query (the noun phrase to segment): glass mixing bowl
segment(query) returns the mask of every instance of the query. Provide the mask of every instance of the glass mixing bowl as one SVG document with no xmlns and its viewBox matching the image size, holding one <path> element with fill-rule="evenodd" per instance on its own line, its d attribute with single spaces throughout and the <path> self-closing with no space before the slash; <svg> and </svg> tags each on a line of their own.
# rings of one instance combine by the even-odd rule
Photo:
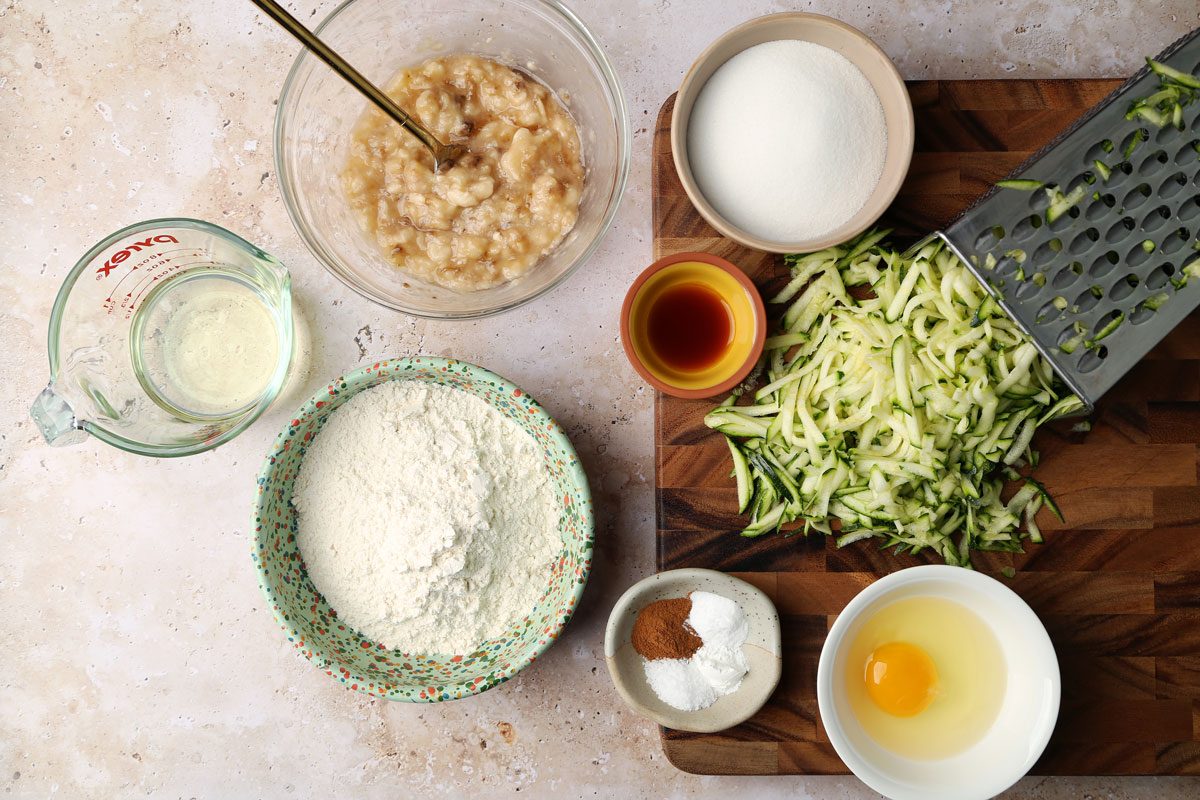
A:
<svg viewBox="0 0 1200 800">
<path fill-rule="evenodd" d="M 616 74 L 591 33 L 573 13 L 555 0 L 347 0 L 317 27 L 315 32 L 374 83 L 386 84 L 398 70 L 436 56 L 464 51 L 525 69 L 553 90 L 569 111 L 578 126 L 586 172 L 578 219 L 573 229 L 558 246 L 521 278 L 480 292 L 459 292 L 422 281 L 398 270 L 352 212 L 340 183 L 350 132 L 368 102 L 314 56 L 302 51 L 288 75 L 279 101 L 274 136 L 276 167 L 285 204 L 299 234 L 318 259 L 347 286 L 380 304 L 412 315 L 436 318 L 471 318 L 497 313 L 529 301 L 560 283 L 592 254 L 615 215 L 629 172 L 631 131 L 626 105 Z"/>
</svg>

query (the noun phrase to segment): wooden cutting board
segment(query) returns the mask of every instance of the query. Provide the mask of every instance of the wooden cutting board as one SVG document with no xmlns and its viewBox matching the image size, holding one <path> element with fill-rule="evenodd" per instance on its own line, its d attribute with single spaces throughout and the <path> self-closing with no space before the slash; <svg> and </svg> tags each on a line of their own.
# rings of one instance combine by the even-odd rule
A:
<svg viewBox="0 0 1200 800">
<path fill-rule="evenodd" d="M 1200 442 L 1200 313 L 1189 318 L 1102 401 L 1089 433 L 1073 432 L 1069 421 L 1039 434 L 1036 444 L 1044 456 L 1036 472 L 1058 499 L 1068 522 L 1038 517 L 1048 541 L 1020 555 L 977 555 L 978 569 L 996 576 L 1009 565 L 1018 572 L 1008 583 L 1038 612 L 1056 645 L 1063 678 L 1062 711 L 1052 740 L 1035 774 L 1200 774 L 1200 494 L 1196 445 Z M 679 400 L 659 394 L 656 401 L 657 568 L 706 567 L 734 573 L 767 591 L 779 609 L 783 626 L 784 672 L 779 688 L 765 708 L 744 725 L 713 735 L 662 730 L 665 756 L 680 769 L 703 774 L 845 774 L 822 727 L 814 691 L 818 655 L 830 623 L 854 594 L 882 574 L 935 559 L 893 556 L 864 541 L 838 551 L 828 539 L 772 536 L 742 540 L 728 455 L 721 438 L 705 429 L 701 419 L 713 402 Z M 884 222 L 909 239 L 937 229 L 1118 85 L 1114 80 L 1055 81 L 938 81 L 909 83 L 917 120 L 916 148 L 909 177 Z M 765 291 L 781 284 L 782 268 L 774 257 L 724 240 L 693 209 L 676 177 L 670 150 L 671 97 L 659 112 L 653 146 L 654 257 L 692 249 L 716 253 L 741 266 Z"/>
</svg>

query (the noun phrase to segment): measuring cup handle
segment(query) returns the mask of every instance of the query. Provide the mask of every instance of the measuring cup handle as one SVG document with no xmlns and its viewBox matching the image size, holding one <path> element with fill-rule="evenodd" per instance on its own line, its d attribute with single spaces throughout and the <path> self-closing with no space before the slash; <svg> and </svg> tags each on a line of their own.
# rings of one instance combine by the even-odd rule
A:
<svg viewBox="0 0 1200 800">
<path fill-rule="evenodd" d="M 39 428 L 47 443 L 57 446 L 71 445 L 80 443 L 86 439 L 86 433 L 66 400 L 55 392 L 52 384 L 44 389 L 35 400 L 30 412 L 33 419 Z"/>
</svg>

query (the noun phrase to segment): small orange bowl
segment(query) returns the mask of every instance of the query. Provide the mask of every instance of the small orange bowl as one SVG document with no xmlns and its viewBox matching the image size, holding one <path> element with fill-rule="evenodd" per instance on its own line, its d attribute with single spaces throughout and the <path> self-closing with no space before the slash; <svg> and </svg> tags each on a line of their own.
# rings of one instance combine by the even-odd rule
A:
<svg viewBox="0 0 1200 800">
<path fill-rule="evenodd" d="M 672 396 L 691 399 L 712 397 L 734 388 L 750 373 L 762 352 L 766 336 L 766 312 L 759 292 L 743 271 L 725 259 L 703 252 L 683 252 L 659 259 L 639 275 L 628 291 L 621 310 L 620 328 L 623 347 L 632 366 L 646 382 L 658 390 Z M 656 349 L 650 320 L 666 294 L 682 286 L 699 286 L 725 311 L 728 334 L 727 339 L 704 363 L 685 366 L 674 364 Z M 712 343 L 714 330 L 697 330 L 697 341 L 707 338 Z"/>
</svg>

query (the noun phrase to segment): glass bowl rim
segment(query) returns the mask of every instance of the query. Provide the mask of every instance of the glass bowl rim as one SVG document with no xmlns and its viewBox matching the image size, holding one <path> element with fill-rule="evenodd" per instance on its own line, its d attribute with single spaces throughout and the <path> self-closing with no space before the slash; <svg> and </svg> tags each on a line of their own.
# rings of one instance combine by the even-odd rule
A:
<svg viewBox="0 0 1200 800">
<path fill-rule="evenodd" d="M 497 306 L 469 311 L 435 311 L 408 307 L 393 297 L 378 293 L 359 282 L 342 268 L 338 260 L 318 238 L 300 212 L 297 197 L 290 183 L 291 171 L 287 169 L 284 148 L 289 99 L 296 90 L 302 68 L 317 58 L 302 48 L 288 72 L 279 95 L 273 129 L 274 167 L 285 208 L 296 232 L 312 255 L 341 283 L 361 296 L 390 309 L 420 318 L 446 320 L 475 319 L 496 315 L 533 301 L 558 287 L 592 257 L 614 222 L 626 189 L 632 161 L 632 131 L 627 102 L 618 74 L 591 32 L 578 16 L 558 0 L 516 0 L 521 2 L 543 6 L 567 23 L 582 49 L 598 69 L 614 107 L 619 149 L 617 171 L 602 220 L 592 240 L 564 271 L 536 291 Z M 313 29 L 318 37 L 358 0 L 344 0 Z"/>
</svg>

